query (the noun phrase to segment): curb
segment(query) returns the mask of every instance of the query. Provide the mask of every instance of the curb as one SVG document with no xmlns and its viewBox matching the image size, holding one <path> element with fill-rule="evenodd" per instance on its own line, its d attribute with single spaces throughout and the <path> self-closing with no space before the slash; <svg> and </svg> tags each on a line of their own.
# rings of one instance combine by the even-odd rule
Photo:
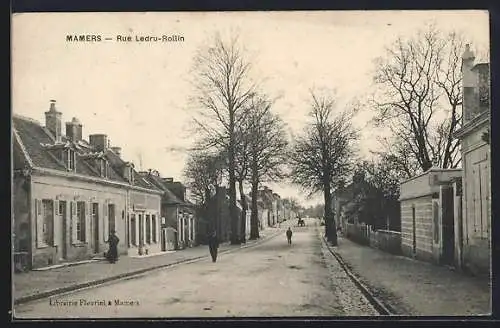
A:
<svg viewBox="0 0 500 328">
<path fill-rule="evenodd" d="M 321 237 L 322 241 L 330 252 L 335 258 L 351 280 L 358 288 L 369 302 L 381 316 L 388 316 L 395 315 L 394 311 L 390 308 L 382 303 L 379 299 L 372 294 L 367 286 L 350 270 L 340 254 L 333 249 L 323 235 Z"/>
<path fill-rule="evenodd" d="M 96 280 L 78 284 L 58 288 L 30 295 L 20 297 L 14 300 L 14 305 L 18 305 L 56 295 L 100 285 L 116 280 L 142 274 L 148 272 L 190 262 L 195 262 L 207 258 L 206 254 L 202 256 L 196 256 L 191 258 L 183 259 L 178 261 L 157 266 L 150 267 L 130 272 L 121 273 L 117 275 Z M 242 245 L 237 248 L 228 249 L 220 251 L 219 254 L 235 252 L 236 251 L 256 246 L 262 243 L 270 240 L 280 234 L 281 230 L 263 239 L 257 239 L 257 241 L 249 245 Z"/>
</svg>

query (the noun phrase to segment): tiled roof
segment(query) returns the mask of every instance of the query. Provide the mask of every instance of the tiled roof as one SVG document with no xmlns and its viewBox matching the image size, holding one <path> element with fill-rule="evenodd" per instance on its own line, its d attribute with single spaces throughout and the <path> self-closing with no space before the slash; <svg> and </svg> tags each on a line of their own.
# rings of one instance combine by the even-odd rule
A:
<svg viewBox="0 0 500 328">
<path fill-rule="evenodd" d="M 25 167 L 26 163 L 26 159 L 24 155 L 21 147 L 19 143 L 15 137 L 11 140 L 13 140 L 13 168 L 14 170 L 18 169 L 22 169 Z"/>
<path fill-rule="evenodd" d="M 57 161 L 57 159 L 41 146 L 40 143 L 49 144 L 55 143 L 49 135 L 39 123 L 33 120 L 14 116 L 13 119 L 13 128 L 17 131 L 23 145 L 32 161 L 34 166 L 59 170 L 66 170 L 65 166 L 61 163 Z"/>
<path fill-rule="evenodd" d="M 21 142 L 24 147 L 34 166 L 67 172 L 66 166 L 61 159 L 57 158 L 58 154 L 42 145 L 54 145 L 55 142 L 52 135 L 38 122 L 34 120 L 15 115 L 13 117 L 13 129 L 17 132 Z M 75 167 L 75 173 L 92 177 L 100 177 L 100 169 L 94 159 L 88 158 L 88 154 L 81 156 L 77 151 Z M 126 182 L 121 171 L 125 162 L 110 150 L 104 154 L 110 165 L 108 172 L 108 179 L 119 182 Z M 24 157 L 21 146 L 14 143 L 14 158 L 16 163 L 24 163 Z M 161 191 L 156 187 L 141 179 L 135 179 L 133 185 L 156 191 Z M 89 144 L 83 140 L 78 142 L 76 147 L 84 151 L 89 150 Z M 62 143 L 67 143 L 68 139 L 62 135 Z M 135 171 L 135 177 L 140 176 Z"/>
<path fill-rule="evenodd" d="M 107 158 L 114 170 L 121 172 L 126 164 L 127 163 L 110 149 L 108 149 L 105 154 Z M 156 191 L 161 191 L 161 189 L 154 185 L 143 179 L 144 177 L 136 171 L 134 169 L 134 185 L 142 188 L 149 189 Z"/>
<path fill-rule="evenodd" d="M 164 203 L 168 204 L 177 205 L 175 204 L 182 205 L 192 205 L 191 203 L 185 202 L 184 202 L 175 195 L 166 185 L 162 180 L 161 178 L 153 174 L 146 173 L 140 175 L 147 181 L 163 191 L 164 193 Z"/>
</svg>

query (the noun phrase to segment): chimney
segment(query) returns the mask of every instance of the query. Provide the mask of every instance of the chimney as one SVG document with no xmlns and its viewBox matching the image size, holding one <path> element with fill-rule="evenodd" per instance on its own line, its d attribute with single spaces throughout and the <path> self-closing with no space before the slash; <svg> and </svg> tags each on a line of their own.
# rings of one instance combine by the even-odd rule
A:
<svg viewBox="0 0 500 328">
<path fill-rule="evenodd" d="M 122 151 L 121 147 L 113 146 L 115 147 L 111 147 L 111 149 L 116 155 L 120 157 L 121 155 L 121 149 Z"/>
<path fill-rule="evenodd" d="M 79 120 L 75 117 L 71 120 L 71 121 L 66 123 L 66 135 L 71 141 L 76 142 L 82 140 L 82 125 Z"/>
<path fill-rule="evenodd" d="M 478 82 L 478 78 L 477 73 L 473 70 L 475 57 L 473 52 L 471 50 L 469 44 L 466 44 L 466 48 L 462 56 L 462 68 L 463 103 L 463 120 L 466 121 L 470 120 L 472 118 L 479 108 L 479 98 L 477 90 Z"/>
<path fill-rule="evenodd" d="M 106 151 L 108 146 L 107 135 L 103 134 L 92 134 L 94 135 L 89 135 L 89 140 L 90 144 L 94 149 L 96 151 Z"/>
<path fill-rule="evenodd" d="M 56 143 L 61 141 L 62 130 L 61 123 L 62 113 L 57 111 L 56 106 L 56 100 L 50 100 L 50 106 L 49 111 L 45 112 L 45 125 L 48 130 L 52 133 L 55 138 Z"/>
</svg>

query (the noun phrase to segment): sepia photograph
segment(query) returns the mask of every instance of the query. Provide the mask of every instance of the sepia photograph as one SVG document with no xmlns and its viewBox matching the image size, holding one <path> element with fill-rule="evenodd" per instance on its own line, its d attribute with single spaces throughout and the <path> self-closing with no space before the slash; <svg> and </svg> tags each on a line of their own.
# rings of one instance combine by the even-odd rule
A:
<svg viewBox="0 0 500 328">
<path fill-rule="evenodd" d="M 11 17 L 11 195 L 11 320 L 137 318 L 174 320 L 192 318 L 331 318 L 491 316 L 492 312 L 491 255 L 490 18 L 487 10 L 345 11 L 94 12 L 13 13 Z"/>
</svg>

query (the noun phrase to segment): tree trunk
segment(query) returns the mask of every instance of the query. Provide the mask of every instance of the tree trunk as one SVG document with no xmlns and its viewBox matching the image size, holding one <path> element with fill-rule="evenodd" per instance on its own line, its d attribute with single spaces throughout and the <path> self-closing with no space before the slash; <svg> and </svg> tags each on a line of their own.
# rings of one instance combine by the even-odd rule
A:
<svg viewBox="0 0 500 328">
<path fill-rule="evenodd" d="M 243 187 L 243 181 L 239 180 L 241 181 L 238 181 L 241 200 L 242 209 L 241 218 L 241 225 L 240 234 L 241 232 L 240 241 L 243 243 L 247 242 L 246 241 L 246 215 L 248 206 L 244 192 Z"/>
<path fill-rule="evenodd" d="M 257 171 L 254 167 L 252 170 L 252 187 L 251 196 L 252 200 L 251 207 L 251 221 L 250 240 L 257 239 L 259 238 L 259 227 L 258 222 L 259 224 L 258 211 L 258 176 Z"/>
<path fill-rule="evenodd" d="M 239 236 L 238 225 L 239 218 L 237 214 L 236 199 L 236 191 L 235 160 L 235 140 L 234 132 L 235 128 L 234 119 L 234 112 L 232 108 L 229 108 L 230 123 L 229 130 L 230 131 L 229 142 L 228 156 L 229 161 L 228 165 L 229 175 L 229 196 L 230 200 L 229 211 L 231 226 L 231 234 L 230 241 L 232 245 L 240 244 L 240 240 Z"/>
<path fill-rule="evenodd" d="M 332 197 L 331 193 L 330 184 L 325 183 L 324 188 L 325 213 L 325 231 L 328 242 L 329 240 L 333 246 L 337 246 L 338 242 L 337 241 L 337 237 L 336 226 L 334 218 L 334 214 L 332 208 Z"/>
</svg>

